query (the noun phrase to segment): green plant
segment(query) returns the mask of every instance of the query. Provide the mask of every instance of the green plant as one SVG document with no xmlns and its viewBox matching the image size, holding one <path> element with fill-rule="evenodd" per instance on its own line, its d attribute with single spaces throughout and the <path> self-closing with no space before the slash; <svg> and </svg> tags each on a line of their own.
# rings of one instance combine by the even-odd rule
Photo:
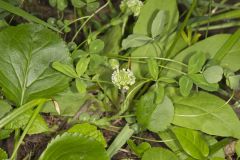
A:
<svg viewBox="0 0 240 160">
<path fill-rule="evenodd" d="M 115 155 L 127 144 L 132 155 L 143 160 L 176 160 L 218 160 L 225 159 L 224 147 L 235 143 L 235 152 L 239 158 L 240 121 L 232 105 L 237 106 L 239 102 L 235 93 L 240 89 L 240 76 L 238 72 L 240 68 L 240 37 L 240 28 L 231 34 L 217 34 L 209 36 L 211 32 L 206 28 L 217 27 L 210 24 L 221 20 L 227 15 L 232 20 L 238 17 L 238 5 L 228 5 L 223 1 L 218 3 L 210 1 L 184 0 L 179 1 L 151 0 L 142 1 L 136 0 L 124 0 L 118 3 L 118 9 L 113 1 L 108 0 L 103 4 L 95 0 L 75 0 L 69 1 L 49 0 L 49 4 L 57 9 L 58 17 L 49 17 L 47 23 L 20 9 L 0 0 L 0 8 L 22 17 L 36 24 L 28 23 L 15 26 L 7 25 L 0 29 L 0 85 L 1 89 L 0 106 L 0 140 L 8 138 L 14 131 L 14 149 L 9 159 L 19 159 L 18 151 L 28 135 L 46 135 L 52 138 L 38 157 L 30 154 L 23 158 L 36 158 L 42 160 L 66 159 L 103 160 L 114 159 Z M 66 10 L 73 10 L 74 19 L 67 19 L 64 15 Z M 164 143 L 169 148 L 157 147 L 144 141 Z M 48 118 L 49 114 L 61 122 L 51 126 Z M 6 159 L 8 156 L 6 151 L 0 148 L 0 159 Z M 185 13 L 178 10 L 178 4 L 182 4 L 189 10 Z M 159 140 L 146 137 L 147 133 L 159 136 Z M 115 136 L 108 138 L 108 132 L 117 132 Z M 112 16 L 104 16 L 103 12 L 109 12 Z M 206 30 L 205 37 L 201 36 L 202 30 Z M 8 21 L 6 16 L 4 20 L 0 16 L 0 20 Z M 233 155 L 225 155 L 229 158 Z M 119 123 L 118 127 L 114 125 Z"/>
</svg>

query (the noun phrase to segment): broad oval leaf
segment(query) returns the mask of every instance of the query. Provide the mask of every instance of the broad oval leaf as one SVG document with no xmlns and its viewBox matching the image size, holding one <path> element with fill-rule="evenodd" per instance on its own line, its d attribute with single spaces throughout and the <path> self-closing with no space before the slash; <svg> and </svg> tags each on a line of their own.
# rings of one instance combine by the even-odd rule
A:
<svg viewBox="0 0 240 160">
<path fill-rule="evenodd" d="M 204 92 L 199 92 L 190 97 L 172 97 L 174 101 L 175 111 L 174 119 L 173 124 L 184 127 L 199 130 L 208 134 L 221 136 L 230 137 L 240 138 L 240 122 L 238 118 L 234 112 L 228 104 L 224 101 L 218 97 L 208 93 Z"/>
<path fill-rule="evenodd" d="M 153 91 L 149 91 L 149 92 L 142 96 L 138 103 L 137 104 L 136 114 L 138 122 L 144 127 L 154 132 L 157 132 L 165 130 L 169 126 L 173 119 L 174 112 L 174 108 L 172 103 L 170 99 L 166 96 L 164 98 L 162 102 L 160 103 L 155 103 L 156 95 Z"/>
<path fill-rule="evenodd" d="M 67 48 L 62 40 L 53 32 L 39 25 L 28 24 L 10 27 L 0 32 L 0 85 L 2 88 L 5 96 L 19 106 L 33 99 L 46 97 L 48 98 L 59 92 L 64 90 L 68 85 L 68 78 L 60 73 L 51 68 L 51 63 L 55 61 L 60 61 L 69 64 L 70 62 L 70 57 Z"/>
<path fill-rule="evenodd" d="M 206 60 L 206 57 L 204 53 L 200 52 L 197 53 L 191 56 L 190 60 L 189 58 L 188 67 L 188 73 L 190 74 L 199 73 L 197 72 L 201 71 L 202 68 Z"/>
<path fill-rule="evenodd" d="M 76 79 L 75 81 L 76 87 L 79 93 L 84 94 L 86 93 L 87 89 L 87 84 L 85 83 L 86 82 L 80 79 Z"/>
<path fill-rule="evenodd" d="M 165 0 L 148 0 L 141 9 L 141 11 L 138 19 L 134 27 L 133 32 L 135 34 L 137 34 L 150 35 L 151 31 L 151 26 L 154 16 L 159 10 L 164 10 L 165 12 L 168 16 L 166 28 L 165 32 L 169 32 L 176 28 L 176 27 L 178 23 L 178 16 L 179 18 L 178 12 L 176 0 L 167 1 Z"/>
<path fill-rule="evenodd" d="M 89 51 L 92 53 L 98 53 L 104 49 L 104 41 L 101 40 L 101 39 L 97 39 L 93 41 L 92 41 L 89 46 Z"/>
<path fill-rule="evenodd" d="M 209 147 L 206 141 L 205 140 L 198 131 L 192 130 L 191 129 L 175 127 L 176 128 L 172 128 L 172 130 L 177 138 L 184 151 L 188 154 L 194 158 L 201 160 L 206 158 L 208 156 L 209 152 Z"/>
<path fill-rule="evenodd" d="M 160 10 L 155 17 L 152 24 L 151 28 L 151 32 L 152 38 L 154 38 L 158 36 L 162 36 L 162 34 L 163 34 L 165 30 L 164 29 L 164 25 L 165 27 L 167 20 L 166 22 L 167 18 L 167 14 L 164 10 Z"/>
<path fill-rule="evenodd" d="M 147 61 L 149 72 L 151 76 L 154 80 L 157 80 L 158 79 L 159 69 L 158 65 L 157 60 L 153 59 L 154 58 L 149 58 Z"/>
<path fill-rule="evenodd" d="M 49 143 L 46 149 L 42 154 L 39 160 L 60 160 L 58 159 L 73 160 L 81 159 L 88 160 L 109 160 L 109 159 L 105 150 L 102 144 L 95 140 L 86 136 L 76 133 L 64 133 L 63 135 L 59 136 L 58 136 Z"/>
<path fill-rule="evenodd" d="M 186 76 L 182 76 L 179 80 L 180 92 L 184 97 L 185 95 L 185 97 L 189 95 L 193 86 L 193 82 L 190 78 Z"/>
<path fill-rule="evenodd" d="M 215 65 L 216 66 L 212 66 L 206 69 L 203 73 L 204 78 L 205 78 L 208 83 L 216 83 L 220 81 L 221 81 L 223 74 L 223 68 L 221 66 Z"/>
<path fill-rule="evenodd" d="M 165 149 L 158 147 L 154 147 L 150 149 L 145 152 L 141 160 L 178 160 L 178 157 L 172 152 L 166 149 Z"/>
<path fill-rule="evenodd" d="M 84 57 L 82 59 L 81 57 L 76 66 L 76 70 L 77 74 L 79 77 L 83 75 L 86 71 L 88 67 L 90 60 L 90 58 Z"/>
</svg>

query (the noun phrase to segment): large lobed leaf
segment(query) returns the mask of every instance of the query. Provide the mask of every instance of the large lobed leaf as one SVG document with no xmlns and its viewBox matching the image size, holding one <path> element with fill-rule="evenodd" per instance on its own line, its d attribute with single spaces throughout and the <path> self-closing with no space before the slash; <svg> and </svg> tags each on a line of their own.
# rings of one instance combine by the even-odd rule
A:
<svg viewBox="0 0 240 160">
<path fill-rule="evenodd" d="M 25 24 L 14 27 L 9 27 L 1 32 L 0 33 L 0 85 L 2 88 L 5 96 L 19 106 L 31 100 L 36 98 L 49 97 L 59 92 L 64 90 L 68 85 L 68 78 L 60 73 L 54 70 L 50 67 L 51 63 L 55 61 L 61 61 L 59 62 L 70 64 L 70 58 L 66 47 L 63 41 L 53 32 L 43 27 L 38 25 L 29 24 Z"/>
<path fill-rule="evenodd" d="M 109 160 L 109 159 L 103 145 L 97 141 L 93 139 L 83 135 L 76 133 L 65 133 L 62 135 L 57 137 L 49 143 L 46 149 L 42 154 L 39 160 L 60 160 L 58 159 L 67 160 L 75 160 L 79 159 L 90 160 Z"/>
<path fill-rule="evenodd" d="M 199 92 L 190 97 L 181 98 L 177 97 L 173 97 L 175 109 L 175 113 L 174 117 L 173 124 L 184 127 L 199 130 L 208 134 L 222 136 L 227 137 L 231 137 L 240 138 L 240 122 L 238 118 L 232 109 L 230 105 L 226 104 L 226 102 L 218 97 L 205 92 Z"/>
</svg>

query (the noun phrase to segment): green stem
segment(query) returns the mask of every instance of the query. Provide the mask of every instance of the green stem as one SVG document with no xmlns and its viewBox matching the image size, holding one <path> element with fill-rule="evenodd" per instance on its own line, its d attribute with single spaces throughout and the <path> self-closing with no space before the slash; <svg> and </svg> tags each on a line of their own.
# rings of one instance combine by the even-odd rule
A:
<svg viewBox="0 0 240 160">
<path fill-rule="evenodd" d="M 41 110 L 45 102 L 44 100 L 43 102 L 41 102 L 35 110 L 32 116 L 31 117 L 31 118 L 28 123 L 23 132 L 19 140 L 14 148 L 13 154 L 12 155 L 10 159 L 13 160 L 14 158 L 17 154 L 18 149 L 23 141 L 24 138 L 28 132 L 30 128 L 35 120 L 37 116 Z"/>
</svg>

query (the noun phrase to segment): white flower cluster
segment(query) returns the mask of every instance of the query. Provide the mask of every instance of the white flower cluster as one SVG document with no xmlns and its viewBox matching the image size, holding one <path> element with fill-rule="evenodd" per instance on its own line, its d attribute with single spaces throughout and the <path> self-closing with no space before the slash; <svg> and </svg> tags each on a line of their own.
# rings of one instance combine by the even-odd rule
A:
<svg viewBox="0 0 240 160">
<path fill-rule="evenodd" d="M 140 12 L 141 9 L 143 5 L 142 1 L 138 0 L 122 0 L 120 7 L 123 12 L 127 10 L 130 10 L 134 15 L 135 16 L 139 16 Z"/>
<path fill-rule="evenodd" d="M 113 72 L 112 76 L 112 80 L 113 84 L 117 86 L 120 89 L 128 90 L 129 88 L 129 86 L 133 85 L 135 83 L 135 79 L 136 79 L 132 71 L 128 69 L 123 69 L 119 70 L 119 68 Z"/>
</svg>

